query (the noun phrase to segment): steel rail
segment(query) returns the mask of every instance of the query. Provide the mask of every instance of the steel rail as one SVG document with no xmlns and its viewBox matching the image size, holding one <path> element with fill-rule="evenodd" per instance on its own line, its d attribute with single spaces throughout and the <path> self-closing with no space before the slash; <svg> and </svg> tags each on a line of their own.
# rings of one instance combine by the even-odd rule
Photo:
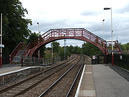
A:
<svg viewBox="0 0 129 97">
<path fill-rule="evenodd" d="M 85 65 L 81 65 L 81 67 L 80 67 L 78 72 L 74 79 L 74 80 L 71 86 L 68 91 L 68 92 L 65 97 L 69 97 L 70 93 L 73 88 L 73 86 L 74 86 L 76 82 L 78 77 L 79 77 L 79 73 L 80 74 L 82 69 L 84 66 Z"/>
<path fill-rule="evenodd" d="M 74 64 L 62 75 L 52 84 L 51 84 L 49 88 L 48 88 L 41 94 L 39 94 L 41 95 L 37 97 L 43 97 L 43 96 L 47 94 L 45 93 L 48 93 L 50 89 L 56 85 L 63 77 L 65 77 L 66 74 L 70 72 L 70 70 L 74 68 L 74 66 L 76 66 L 77 65 L 79 61 L 75 64 Z"/>
<path fill-rule="evenodd" d="M 59 66 L 60 66 L 64 65 L 65 66 L 64 64 L 67 64 L 65 63 L 69 64 L 75 60 L 74 58 L 73 60 L 71 60 L 68 62 L 64 62 L 60 64 L 50 68 L 44 71 L 42 71 L 34 75 L 29 77 L 30 78 L 26 78 L 26 79 L 14 84 L 10 86 L 0 90 L 0 94 L 13 88 L 16 86 L 21 84 L 34 78 L 39 76 L 40 75 L 53 69 Z"/>
<path fill-rule="evenodd" d="M 18 96 L 19 95 L 23 94 L 27 91 L 31 89 L 35 86 L 39 84 L 43 81 L 48 78 L 52 75 L 56 73 L 54 72 L 58 72 L 63 68 L 69 65 L 62 64 L 65 66 L 61 67 L 61 69 L 57 70 L 43 78 L 38 81 L 25 89 L 14 95 L 14 97 Z M 74 61 L 76 60 L 71 61 L 73 62 Z M 67 64 L 69 64 L 72 62 L 69 63 Z M 60 66 L 61 66 L 61 65 L 60 64 Z M 51 70 L 51 69 L 50 68 L 50 70 Z"/>
</svg>

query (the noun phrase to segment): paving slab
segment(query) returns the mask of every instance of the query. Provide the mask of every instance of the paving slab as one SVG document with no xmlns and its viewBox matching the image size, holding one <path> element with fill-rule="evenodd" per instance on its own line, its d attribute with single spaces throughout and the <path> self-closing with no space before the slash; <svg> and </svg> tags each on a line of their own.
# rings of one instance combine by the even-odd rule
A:
<svg viewBox="0 0 129 97">
<path fill-rule="evenodd" d="M 18 70 L 27 69 L 28 67 L 15 66 L 11 67 L 1 67 L 0 70 L 0 74 L 1 74 L 14 71 Z M 30 67 L 29 66 L 29 68 L 30 68 Z"/>
<path fill-rule="evenodd" d="M 111 66 L 112 65 L 107 65 L 101 64 L 103 65 L 98 64 L 97 65 L 93 65 L 93 73 L 94 81 L 96 92 L 96 96 L 99 97 L 129 97 L 129 81 L 127 80 L 119 74 L 112 69 Z"/>
<path fill-rule="evenodd" d="M 94 87 L 93 72 L 93 66 L 91 65 L 85 65 L 82 73 L 81 79 L 79 84 L 81 85 L 79 86 L 77 92 L 79 93 L 76 93 L 75 97 L 96 97 L 95 87 Z"/>
<path fill-rule="evenodd" d="M 12 73 L 24 70 L 32 68 L 36 68 L 41 66 L 33 66 L 27 67 L 23 67 L 19 65 L 12 65 L 11 67 L 11 63 L 10 65 L 8 65 L 0 67 L 0 76 Z"/>
</svg>

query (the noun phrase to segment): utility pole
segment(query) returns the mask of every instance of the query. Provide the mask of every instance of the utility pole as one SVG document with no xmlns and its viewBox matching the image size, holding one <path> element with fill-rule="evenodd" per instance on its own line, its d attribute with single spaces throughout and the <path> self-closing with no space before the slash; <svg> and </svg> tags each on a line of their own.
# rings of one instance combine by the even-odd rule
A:
<svg viewBox="0 0 129 97">
<path fill-rule="evenodd" d="M 54 59 L 53 52 L 53 42 L 51 42 L 52 54 L 52 63 L 54 63 Z"/>
<path fill-rule="evenodd" d="M 64 59 L 66 59 L 66 39 L 64 39 Z"/>
<path fill-rule="evenodd" d="M 4 46 L 2 43 L 2 12 L 1 15 L 1 22 L 0 26 L 1 24 L 0 29 L 1 29 L 0 34 L 0 66 L 2 66 L 2 49 Z"/>
<path fill-rule="evenodd" d="M 104 10 L 110 10 L 111 12 L 111 36 L 112 48 L 112 65 L 114 65 L 114 55 L 113 48 L 114 50 L 113 45 L 113 35 L 112 22 L 112 7 L 108 8 L 104 8 Z"/>
</svg>

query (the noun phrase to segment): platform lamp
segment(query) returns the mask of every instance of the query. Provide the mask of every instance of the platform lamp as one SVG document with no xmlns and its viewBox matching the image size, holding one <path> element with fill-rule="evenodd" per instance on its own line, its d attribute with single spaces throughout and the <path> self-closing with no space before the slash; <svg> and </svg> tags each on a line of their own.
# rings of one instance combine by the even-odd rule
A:
<svg viewBox="0 0 129 97">
<path fill-rule="evenodd" d="M 40 34 L 39 27 L 39 22 L 37 22 L 38 28 L 38 33 Z M 38 50 L 38 57 L 40 60 L 40 50 Z M 39 44 L 40 37 L 38 37 L 38 42 Z M 39 35 L 39 36 L 40 36 L 40 35 Z"/>
<path fill-rule="evenodd" d="M 109 7 L 103 9 L 106 10 L 111 10 L 111 36 L 112 48 L 112 65 L 114 65 L 114 60 L 113 47 L 113 36 L 112 23 L 112 7 L 108 8 Z"/>
<path fill-rule="evenodd" d="M 103 30 L 102 28 L 103 32 L 103 39 L 104 37 L 104 23 L 105 19 L 102 20 L 103 28 L 102 26 Z"/>
</svg>

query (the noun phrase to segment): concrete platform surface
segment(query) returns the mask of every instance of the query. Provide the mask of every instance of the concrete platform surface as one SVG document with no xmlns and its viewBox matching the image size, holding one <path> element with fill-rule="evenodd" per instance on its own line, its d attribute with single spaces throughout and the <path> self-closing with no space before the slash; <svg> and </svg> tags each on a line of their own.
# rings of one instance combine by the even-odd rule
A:
<svg viewBox="0 0 129 97">
<path fill-rule="evenodd" d="M 17 67 L 12 67 L 0 68 L 0 76 L 3 75 L 10 73 L 19 71 L 31 68 L 29 67 L 25 67 L 15 66 Z"/>
<path fill-rule="evenodd" d="M 40 66 L 34 66 L 26 67 L 22 67 L 19 65 L 14 65 L 10 64 L 9 66 L 9 64 L 1 67 L 0 68 L 0 76 L 1 76 L 12 73 L 24 70 L 32 68 L 36 68 Z M 12 66 L 11 67 L 11 65 L 12 65 Z"/>
<path fill-rule="evenodd" d="M 83 70 L 78 87 L 76 93 L 75 97 L 129 97 L 129 80 L 127 76 L 129 76 L 129 72 L 127 73 L 124 72 L 126 71 L 120 68 L 120 67 L 108 65 L 102 64 L 103 65 L 97 64 L 95 65 L 85 65 L 83 69 Z"/>
<path fill-rule="evenodd" d="M 80 80 L 79 84 L 75 97 L 96 97 L 96 93 L 94 85 L 93 74 L 93 66 L 91 65 L 85 65 L 83 69 L 82 75 Z"/>
<path fill-rule="evenodd" d="M 129 81 L 124 78 L 121 76 L 110 67 L 112 66 L 106 65 L 93 65 L 93 75 L 95 84 L 96 92 L 97 97 L 129 97 Z"/>
</svg>

